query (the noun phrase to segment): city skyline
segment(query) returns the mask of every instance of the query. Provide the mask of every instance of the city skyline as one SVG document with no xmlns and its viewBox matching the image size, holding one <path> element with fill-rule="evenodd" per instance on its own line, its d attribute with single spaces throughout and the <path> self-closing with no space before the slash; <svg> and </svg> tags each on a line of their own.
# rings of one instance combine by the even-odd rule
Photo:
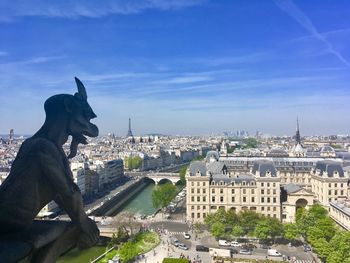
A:
<svg viewBox="0 0 350 263">
<path fill-rule="evenodd" d="M 156 1 L 73 1 L 65 1 L 58 4 L 35 1 L 26 2 L 4 1 L 0 4 L 0 33 L 2 37 L 0 44 L 0 134 L 7 134 L 12 127 L 17 134 L 31 134 L 39 129 L 44 120 L 43 103 L 48 97 L 58 93 L 72 94 L 76 91 L 74 76 L 79 77 L 86 86 L 90 103 L 98 117 L 94 122 L 99 126 L 102 135 L 111 132 L 124 137 L 128 128 L 128 118 L 132 118 L 132 130 L 135 135 L 151 133 L 188 135 L 219 133 L 226 131 L 248 130 L 253 136 L 258 129 L 262 133 L 276 135 L 294 135 L 297 115 L 299 116 L 301 136 L 317 134 L 349 134 L 350 108 L 349 104 L 350 92 L 349 87 L 350 51 L 346 47 L 350 40 L 350 4 L 346 2 L 276 0 L 272 1 Z"/>
</svg>

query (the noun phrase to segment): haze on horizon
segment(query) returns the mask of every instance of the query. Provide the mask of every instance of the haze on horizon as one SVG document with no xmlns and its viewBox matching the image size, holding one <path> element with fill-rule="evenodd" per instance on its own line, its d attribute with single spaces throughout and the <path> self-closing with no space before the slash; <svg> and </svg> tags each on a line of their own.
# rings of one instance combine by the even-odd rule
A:
<svg viewBox="0 0 350 263">
<path fill-rule="evenodd" d="M 253 135 L 258 130 L 263 133 L 279 135 L 294 135 L 296 119 L 299 115 L 301 135 L 324 134 L 349 134 L 350 112 L 350 19 L 350 3 L 346 1 L 289 0 L 261 1 L 228 0 L 224 1 L 196 0 L 77 1 L 69 0 L 57 2 L 4 0 L 0 4 L 0 134 L 7 134 L 11 127 L 18 134 L 31 134 L 40 128 L 44 120 L 43 104 L 48 97 L 60 93 L 75 94 L 74 76 L 79 77 L 87 88 L 90 104 L 99 117 L 94 122 L 98 125 L 102 135 L 112 131 L 118 136 L 123 136 L 127 133 L 128 117 L 132 118 L 133 134 L 159 133 L 164 134 L 203 134 L 220 133 L 224 131 L 247 130 Z"/>
</svg>

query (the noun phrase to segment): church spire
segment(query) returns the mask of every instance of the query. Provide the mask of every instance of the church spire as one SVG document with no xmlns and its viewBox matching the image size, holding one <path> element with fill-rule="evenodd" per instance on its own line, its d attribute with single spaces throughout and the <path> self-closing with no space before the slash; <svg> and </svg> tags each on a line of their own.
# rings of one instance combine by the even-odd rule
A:
<svg viewBox="0 0 350 263">
<path fill-rule="evenodd" d="M 298 117 L 297 116 L 297 120 L 296 133 L 295 137 L 296 143 L 296 145 L 299 144 L 301 145 L 301 138 L 300 134 L 299 125 Z"/>
</svg>

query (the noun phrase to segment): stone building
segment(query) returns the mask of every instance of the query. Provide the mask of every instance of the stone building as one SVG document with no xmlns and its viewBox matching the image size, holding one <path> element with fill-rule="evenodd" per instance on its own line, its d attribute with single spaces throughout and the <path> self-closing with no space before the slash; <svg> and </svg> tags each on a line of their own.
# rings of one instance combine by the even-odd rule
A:
<svg viewBox="0 0 350 263">
<path fill-rule="evenodd" d="M 293 157 L 283 158 L 241 157 L 219 157 L 218 153 L 210 150 L 204 162 L 198 161 L 191 163 L 186 175 L 187 201 L 187 220 L 195 222 L 202 222 L 208 213 L 212 213 L 221 208 L 238 212 L 242 210 L 251 210 L 269 216 L 275 217 L 284 222 L 294 222 L 296 210 L 300 208 L 307 208 L 316 203 L 320 203 L 328 208 L 331 201 L 344 200 L 348 189 L 349 174 L 342 167 L 342 162 L 336 159 L 330 160 L 319 158 L 297 158 Z"/>
</svg>

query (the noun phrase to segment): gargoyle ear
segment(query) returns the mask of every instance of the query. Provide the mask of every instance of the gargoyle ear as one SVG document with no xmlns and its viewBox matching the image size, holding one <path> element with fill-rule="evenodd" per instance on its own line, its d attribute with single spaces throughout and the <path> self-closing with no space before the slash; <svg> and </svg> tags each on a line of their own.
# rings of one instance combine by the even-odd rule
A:
<svg viewBox="0 0 350 263">
<path fill-rule="evenodd" d="M 78 94 L 80 98 L 86 101 L 87 101 L 87 95 L 86 90 L 82 82 L 76 77 L 75 76 L 75 81 L 77 85 L 78 91 L 79 92 L 74 95 Z"/>
</svg>

